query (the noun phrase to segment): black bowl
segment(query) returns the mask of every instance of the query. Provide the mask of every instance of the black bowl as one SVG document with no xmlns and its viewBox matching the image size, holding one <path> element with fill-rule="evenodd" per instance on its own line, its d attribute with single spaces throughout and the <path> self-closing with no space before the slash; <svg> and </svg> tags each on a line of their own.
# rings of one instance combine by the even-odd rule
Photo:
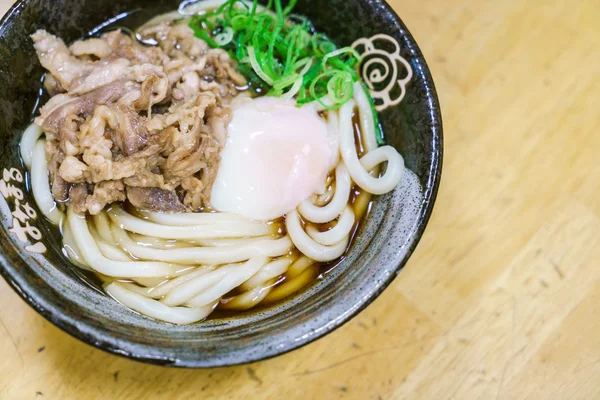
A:
<svg viewBox="0 0 600 400">
<path fill-rule="evenodd" d="M 387 141 L 403 154 L 407 167 L 412 171 L 394 193 L 377 198 L 367 222 L 347 259 L 332 272 L 309 288 L 278 305 L 263 310 L 189 326 L 177 326 L 154 321 L 129 311 L 87 283 L 61 253 L 60 236 L 55 228 L 41 217 L 29 220 L 29 231 L 19 231 L 20 223 L 11 213 L 26 202 L 35 209 L 35 202 L 26 188 L 25 169 L 19 156 L 18 145 L 22 131 L 30 123 L 40 91 L 43 71 L 36 57 L 29 35 L 41 27 L 61 37 L 67 42 L 95 33 L 94 28 L 113 18 L 120 25 L 136 26 L 156 14 L 176 9 L 178 1 L 158 0 L 123 0 L 116 2 L 101 0 L 19 0 L 0 22 L 0 104 L 4 114 L 0 121 L 0 168 L 3 172 L 4 184 L 0 182 L 1 247 L 0 272 L 13 288 L 36 310 L 54 324 L 75 337 L 106 351 L 133 359 L 161 365 L 192 367 L 208 367 L 239 364 L 272 357 L 302 346 L 330 332 L 346 322 L 372 302 L 391 282 L 404 266 L 423 233 L 432 210 L 441 175 L 442 145 L 441 113 L 433 82 L 425 61 L 412 36 L 395 12 L 383 0 L 299 0 L 296 11 L 310 18 L 318 30 L 327 34 L 339 45 L 350 45 L 360 38 L 372 38 L 376 35 L 388 35 L 392 41 L 381 37 L 366 43 L 373 46 L 371 57 L 383 56 L 390 67 L 394 62 L 395 41 L 414 72 L 402 103 L 394 104 L 402 85 L 394 84 L 380 117 Z"/>
</svg>

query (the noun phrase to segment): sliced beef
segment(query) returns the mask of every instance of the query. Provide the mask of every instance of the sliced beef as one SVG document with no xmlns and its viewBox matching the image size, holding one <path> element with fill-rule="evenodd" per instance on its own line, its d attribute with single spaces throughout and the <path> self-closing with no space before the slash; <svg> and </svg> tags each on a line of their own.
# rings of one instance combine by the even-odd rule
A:
<svg viewBox="0 0 600 400">
<path fill-rule="evenodd" d="M 88 72 L 93 68 L 91 64 L 72 55 L 62 39 L 50 34 L 44 30 L 37 30 L 31 37 L 34 42 L 34 46 L 41 64 L 45 68 L 58 80 L 63 88 L 68 89 L 72 81 L 76 78 Z"/>
<path fill-rule="evenodd" d="M 58 142 L 54 141 L 47 141 L 45 151 L 47 160 L 49 160 L 48 165 L 52 194 L 55 200 L 62 203 L 68 199 L 69 184 L 59 175 L 59 169 L 65 157 L 64 153 L 58 148 Z"/>
<path fill-rule="evenodd" d="M 69 191 L 69 203 L 75 207 L 75 211 L 79 213 L 84 213 L 86 210 L 86 200 L 90 189 L 90 185 L 86 183 L 78 183 L 72 185 Z"/>
<path fill-rule="evenodd" d="M 46 153 L 54 197 L 73 206 L 76 212 L 98 214 L 107 204 L 129 200 L 136 207 L 165 212 L 195 211 L 210 205 L 210 193 L 220 161 L 219 154 L 226 142 L 226 127 L 230 120 L 230 102 L 238 93 L 236 87 L 245 83 L 227 52 L 210 48 L 184 23 L 167 22 L 141 28 L 139 35 L 157 42 L 156 46 L 143 45 L 131 35 L 119 30 L 106 33 L 100 37 L 76 41 L 68 48 L 62 40 L 41 29 L 31 36 L 41 64 L 49 71 L 44 84 L 52 98 L 40 109 L 40 115 L 35 122 L 44 129 L 47 144 Z"/>
<path fill-rule="evenodd" d="M 47 73 L 44 79 L 44 87 L 47 91 L 50 96 L 54 96 L 58 94 L 63 93 L 66 91 L 61 85 L 59 81 L 50 73 Z"/>
<path fill-rule="evenodd" d="M 96 62 L 82 74 L 71 81 L 69 88 L 69 93 L 79 95 L 85 94 L 104 86 L 117 81 L 121 81 L 130 79 L 131 71 L 131 64 L 129 60 L 121 58 L 111 58 L 103 59 Z"/>
<path fill-rule="evenodd" d="M 112 49 L 108 42 L 102 39 L 96 38 L 90 38 L 92 39 L 80 40 L 73 43 L 69 48 L 69 49 L 73 55 L 78 56 L 92 55 L 100 59 L 108 57 L 112 54 Z"/>
<path fill-rule="evenodd" d="M 150 46 L 145 46 L 141 44 L 136 40 L 127 34 L 120 30 L 115 30 L 102 35 L 102 38 L 111 48 L 113 55 L 130 60 L 135 64 L 141 64 L 148 63 L 158 65 L 168 61 L 169 57 L 165 54 L 160 47 Z"/>
<path fill-rule="evenodd" d="M 127 196 L 131 204 L 140 209 L 159 212 L 170 212 L 174 213 L 185 212 L 186 208 L 181 202 L 175 192 L 153 187 L 148 188 L 140 187 L 133 187 L 127 186 Z"/>
<path fill-rule="evenodd" d="M 129 156 L 139 151 L 145 146 L 148 141 L 149 135 L 148 131 L 145 125 L 145 119 L 132 109 L 125 108 L 119 110 L 118 128 L 112 131 L 112 141 L 121 151 L 124 155 Z"/>
<path fill-rule="evenodd" d="M 51 110 L 49 114 L 38 117 L 36 121 L 45 131 L 56 134 L 59 128 L 65 121 L 69 117 L 73 115 L 79 117 L 86 118 L 90 116 L 98 105 L 104 105 L 114 103 L 126 94 L 139 86 L 137 83 L 129 81 L 117 81 L 85 95 L 66 102 Z"/>
<path fill-rule="evenodd" d="M 85 207 L 90 214 L 95 215 L 101 212 L 105 206 L 114 202 L 121 202 L 126 200 L 127 196 L 126 197 L 125 187 L 122 181 L 118 180 L 114 181 L 104 181 L 99 183 L 94 186 L 93 194 L 87 196 Z"/>
</svg>

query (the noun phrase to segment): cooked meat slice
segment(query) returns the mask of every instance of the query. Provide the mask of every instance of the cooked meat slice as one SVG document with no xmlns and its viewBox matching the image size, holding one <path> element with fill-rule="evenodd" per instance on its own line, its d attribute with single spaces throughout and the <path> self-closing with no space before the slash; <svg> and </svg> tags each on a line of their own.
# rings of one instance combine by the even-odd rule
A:
<svg viewBox="0 0 600 400">
<path fill-rule="evenodd" d="M 134 176 L 137 172 L 145 167 L 146 161 L 142 159 L 128 159 L 113 162 L 109 159 L 97 155 L 93 156 L 83 157 L 88 167 L 85 176 L 86 181 L 94 183 L 98 183 L 107 180 L 118 180 Z"/>
<path fill-rule="evenodd" d="M 66 46 L 62 39 L 50 34 L 44 30 L 37 30 L 31 37 L 34 42 L 34 46 L 41 64 L 45 68 L 59 81 L 62 87 L 68 89 L 72 81 L 76 78 L 86 73 L 92 68 L 91 64 L 74 57 Z"/>
<path fill-rule="evenodd" d="M 228 106 L 223 108 L 211 108 L 210 111 L 211 111 L 208 115 L 208 124 L 212 132 L 212 136 L 216 139 L 222 149 L 225 147 L 227 136 L 227 126 L 231 120 L 231 110 Z"/>
<path fill-rule="evenodd" d="M 63 202 L 68 200 L 69 183 L 62 179 L 59 174 L 55 174 L 52 183 L 52 194 L 55 200 L 59 202 Z"/>
<path fill-rule="evenodd" d="M 127 80 L 131 74 L 131 64 L 129 60 L 121 58 L 107 58 L 95 62 L 91 68 L 77 78 L 73 79 L 69 87 L 69 93 L 79 95 L 88 93 L 98 88 L 112 83 L 116 81 Z"/>
<path fill-rule="evenodd" d="M 206 193 L 205 187 L 202 181 L 192 176 L 182 179 L 181 187 L 186 191 L 184 199 L 184 204 L 194 210 L 200 209 L 203 206 L 210 206 L 210 195 Z"/>
<path fill-rule="evenodd" d="M 162 47 L 165 47 L 164 41 L 166 40 L 167 36 L 171 29 L 172 23 L 170 22 L 163 22 L 156 24 L 147 24 L 142 26 L 137 32 L 138 37 L 142 40 L 143 43 L 150 43 L 154 41 Z"/>
<path fill-rule="evenodd" d="M 114 202 L 118 202 L 125 201 L 126 198 L 125 187 L 121 180 L 113 181 L 108 180 L 99 183 L 94 186 L 93 194 L 88 196 L 86 199 L 85 206 L 86 210 L 92 215 L 96 215 L 100 213 L 105 206 Z"/>
<path fill-rule="evenodd" d="M 200 87 L 201 83 L 198 75 L 195 71 L 191 71 L 184 74 L 180 81 L 173 90 L 172 96 L 174 102 L 181 103 L 185 103 L 197 97 L 200 92 Z"/>
<path fill-rule="evenodd" d="M 167 97 L 170 88 L 167 75 L 159 68 L 150 64 L 142 64 L 133 68 L 131 77 L 137 81 L 142 83 L 140 97 L 132 105 L 138 110 L 147 110 L 154 105 L 159 103 Z"/>
<path fill-rule="evenodd" d="M 185 56 L 180 55 L 165 63 L 163 67 L 168 76 L 170 85 L 172 86 L 177 84 L 182 78 L 186 74 L 190 72 L 195 72 L 201 74 L 201 76 L 206 76 L 205 72 L 206 64 L 206 57 L 201 57 L 193 60 Z"/>
<path fill-rule="evenodd" d="M 169 60 L 167 55 L 158 47 L 142 46 L 137 40 L 133 40 L 129 35 L 125 34 L 120 30 L 115 30 L 102 35 L 102 39 L 110 46 L 113 54 L 119 57 L 128 59 L 129 60 L 136 64 L 151 63 L 151 64 L 160 65 Z"/>
<path fill-rule="evenodd" d="M 234 69 L 232 65 L 232 61 L 228 53 L 221 49 L 211 49 L 208 53 L 208 63 L 214 66 L 216 73 L 216 77 L 220 80 L 228 78 L 232 81 L 235 85 L 240 86 L 246 85 L 246 79 L 238 72 Z"/>
<path fill-rule="evenodd" d="M 86 118 L 92 114 L 97 105 L 104 105 L 114 103 L 130 91 L 135 89 L 139 86 L 137 83 L 128 81 L 117 81 L 78 98 L 60 103 L 57 107 L 50 109 L 46 113 L 46 106 L 42 110 L 42 115 L 36 119 L 36 123 L 42 127 L 45 131 L 53 134 L 57 134 L 60 125 L 63 124 L 66 118 L 72 115 Z"/>
<path fill-rule="evenodd" d="M 130 59 L 117 56 L 110 56 L 113 51 L 109 43 L 102 39 L 90 39 L 77 41 L 71 46 L 72 54 L 61 39 L 49 34 L 45 31 L 39 30 L 32 37 L 42 65 L 51 72 L 52 76 L 57 80 L 61 87 L 68 90 L 70 94 L 81 95 L 116 81 L 131 79 L 142 82 L 150 75 L 157 75 L 165 78 L 159 93 L 166 93 L 168 88 L 165 75 L 161 68 L 150 63 L 132 65 Z M 95 62 L 83 61 L 72 55 L 94 55 L 101 59 Z M 153 58 L 147 57 L 149 62 Z"/>
<path fill-rule="evenodd" d="M 142 209 L 159 212 L 185 212 L 186 208 L 181 202 L 175 192 L 165 190 L 158 188 L 153 188 L 133 187 L 127 186 L 127 196 L 131 204 L 140 209 Z"/>
<path fill-rule="evenodd" d="M 52 97 L 45 105 L 40 108 L 40 115 L 35 120 L 35 122 L 38 126 L 43 127 L 44 122 L 47 117 L 62 106 L 63 106 L 75 100 L 77 98 L 66 93 L 62 94 L 58 94 Z"/>
<path fill-rule="evenodd" d="M 145 146 L 149 138 L 149 134 L 145 124 L 145 120 L 133 109 L 118 110 L 118 127 L 112 131 L 112 141 L 121 151 L 126 156 L 130 155 L 139 151 Z"/>
<path fill-rule="evenodd" d="M 130 197 L 133 204 L 158 211 L 180 212 L 200 209 L 210 205 L 210 193 L 220 160 L 219 151 L 225 146 L 227 125 L 231 118 L 229 104 L 245 81 L 237 71 L 235 63 L 226 52 L 209 48 L 205 42 L 195 37 L 193 31 L 185 24 L 169 22 L 141 28 L 141 35 L 157 40 L 158 46 L 146 46 L 120 30 L 107 33 L 98 38 L 77 41 L 68 49 L 62 40 L 41 30 L 32 35 L 40 61 L 48 70 L 45 85 L 52 97 L 44 107 L 35 122 L 45 130 L 52 190 L 55 199 L 73 204 L 77 212 L 97 213 L 107 204 Z"/>
<path fill-rule="evenodd" d="M 97 183 L 107 180 L 119 180 L 135 176 L 139 172 L 145 170 L 152 155 L 161 150 L 158 146 L 155 145 L 146 147 L 144 150 L 127 157 L 119 157 L 112 160 L 110 156 L 103 154 L 107 147 L 91 148 L 85 151 L 83 157 L 84 162 L 89 166 L 85 173 L 86 181 L 93 183 Z"/>
<path fill-rule="evenodd" d="M 65 118 L 64 123 L 59 126 L 58 137 L 59 141 L 60 150 L 68 156 L 73 156 L 79 154 L 78 141 L 78 137 L 79 126 L 83 120 L 75 115 L 70 115 Z"/>
<path fill-rule="evenodd" d="M 136 187 L 156 187 L 167 190 L 174 190 L 180 184 L 179 180 L 175 180 L 168 183 L 166 183 L 163 175 L 158 173 L 154 173 L 146 168 L 146 169 L 131 177 L 126 178 L 123 180 L 126 185 Z"/>
<path fill-rule="evenodd" d="M 217 98 L 213 92 L 201 92 L 191 101 L 184 104 L 173 103 L 164 117 L 164 126 L 178 126 L 180 134 L 175 137 L 176 147 L 181 147 L 191 143 L 197 143 L 200 131 L 199 129 L 208 110 L 213 107 L 217 106 Z M 191 130 L 196 133 L 190 133 Z"/>
<path fill-rule="evenodd" d="M 84 213 L 86 210 L 85 204 L 89 191 L 90 185 L 86 183 L 78 183 L 72 185 L 69 191 L 69 203 L 75 207 L 75 211 L 79 213 Z"/>
<path fill-rule="evenodd" d="M 164 167 L 164 174 L 166 178 L 177 177 L 181 178 L 194 175 L 201 170 L 207 168 L 209 164 L 215 163 L 219 163 L 219 146 L 212 136 L 206 133 L 201 133 L 198 146 L 181 148 L 177 149 L 168 157 Z"/>
<path fill-rule="evenodd" d="M 72 155 L 65 157 L 60 166 L 58 173 L 61 178 L 67 182 L 73 183 L 78 182 L 82 182 L 84 179 L 84 173 L 87 169 L 87 165 Z"/>
<path fill-rule="evenodd" d="M 108 204 L 115 202 L 120 202 L 126 199 L 125 187 L 122 181 L 105 181 L 95 185 L 91 185 L 86 183 L 79 183 L 72 185 L 69 194 L 69 203 L 74 206 L 75 212 L 82 213 L 88 212 L 92 215 L 97 215 Z"/>
<path fill-rule="evenodd" d="M 44 87 L 50 96 L 54 96 L 58 94 L 66 92 L 65 91 L 65 90 L 61 85 L 59 81 L 50 73 L 47 73 L 44 79 Z"/>
<path fill-rule="evenodd" d="M 194 32 L 188 24 L 184 23 L 180 23 L 178 24 L 173 24 L 171 29 L 168 34 L 166 43 L 170 40 L 175 43 L 174 49 L 183 51 L 187 56 L 193 59 L 202 55 L 206 55 L 209 50 L 207 43 L 195 37 Z"/>
<path fill-rule="evenodd" d="M 92 55 L 98 58 L 104 58 L 110 56 L 112 53 L 112 48 L 105 40 L 97 38 L 90 38 L 92 39 L 80 40 L 73 43 L 69 48 L 72 54 L 76 56 Z"/>
<path fill-rule="evenodd" d="M 195 37 L 192 29 L 187 24 L 183 23 L 164 22 L 159 24 L 142 28 L 138 32 L 143 39 L 153 39 L 157 40 L 160 47 L 168 56 L 173 57 L 180 53 L 182 53 L 191 58 L 195 58 L 207 54 L 209 48 L 206 42 Z"/>
<path fill-rule="evenodd" d="M 52 193 L 55 200 L 60 202 L 68 200 L 68 183 L 60 177 L 58 170 L 65 157 L 64 153 L 59 149 L 56 141 L 47 141 L 45 149 L 46 159 L 49 160 L 48 165 Z"/>
</svg>

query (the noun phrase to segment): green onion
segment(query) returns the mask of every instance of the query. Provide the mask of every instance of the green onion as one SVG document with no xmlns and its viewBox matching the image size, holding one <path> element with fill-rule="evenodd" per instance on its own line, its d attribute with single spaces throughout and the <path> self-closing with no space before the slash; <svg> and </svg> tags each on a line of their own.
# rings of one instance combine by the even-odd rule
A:
<svg viewBox="0 0 600 400">
<path fill-rule="evenodd" d="M 210 37 L 209 33 L 200 27 L 195 26 L 191 25 L 191 26 L 194 31 L 195 36 L 205 41 L 209 46 L 213 48 L 217 48 L 220 47 L 218 43 Z"/>
<path fill-rule="evenodd" d="M 266 83 L 271 86 L 273 86 L 274 82 L 273 81 L 264 71 L 258 61 L 256 54 L 254 50 L 254 47 L 250 46 L 247 50 L 248 50 L 248 54 L 250 61 L 251 64 L 255 73 Z"/>
<path fill-rule="evenodd" d="M 355 58 L 356 60 L 360 59 L 360 55 L 353 48 L 349 47 L 345 47 L 328 53 L 323 57 L 323 63 L 326 64 L 328 63 L 329 59 L 345 54 L 349 54 Z"/>
<path fill-rule="evenodd" d="M 214 40 L 219 46 L 223 47 L 230 43 L 233 39 L 233 29 L 230 27 L 225 27 L 223 32 L 216 35 Z"/>
<path fill-rule="evenodd" d="M 240 72 L 248 79 L 249 87 L 257 92 L 288 99 L 295 97 L 298 106 L 316 101 L 329 110 L 336 110 L 353 97 L 354 83 L 360 80 L 358 70 L 361 56 L 351 47 L 338 48 L 325 34 L 315 33 L 312 23 L 305 18 L 291 13 L 298 0 L 290 0 L 284 9 L 280 0 L 269 0 L 265 7 L 259 6 L 258 1 L 227 0 L 218 9 L 191 18 L 190 25 L 197 37 L 207 42 L 210 47 L 224 49 L 238 62 Z M 374 104 L 369 92 L 365 89 L 372 108 L 379 142 L 383 140 Z"/>
</svg>

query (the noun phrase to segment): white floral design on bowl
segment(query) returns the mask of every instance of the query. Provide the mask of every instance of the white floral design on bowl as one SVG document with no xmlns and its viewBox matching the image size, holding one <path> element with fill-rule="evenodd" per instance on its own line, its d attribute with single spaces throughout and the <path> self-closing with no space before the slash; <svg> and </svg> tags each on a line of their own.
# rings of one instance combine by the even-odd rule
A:
<svg viewBox="0 0 600 400">
<path fill-rule="evenodd" d="M 400 103 L 404 97 L 406 92 L 406 86 L 411 79 L 413 74 L 409 63 L 400 54 L 401 48 L 397 40 L 388 35 L 382 34 L 378 34 L 368 38 L 362 38 L 355 41 L 352 46 L 361 56 L 361 76 L 368 87 L 375 102 L 377 111 L 382 111 L 391 106 L 394 106 Z M 405 76 L 400 79 L 401 70 L 405 70 Z M 393 48 L 393 51 L 386 50 L 386 48 Z"/>
</svg>

